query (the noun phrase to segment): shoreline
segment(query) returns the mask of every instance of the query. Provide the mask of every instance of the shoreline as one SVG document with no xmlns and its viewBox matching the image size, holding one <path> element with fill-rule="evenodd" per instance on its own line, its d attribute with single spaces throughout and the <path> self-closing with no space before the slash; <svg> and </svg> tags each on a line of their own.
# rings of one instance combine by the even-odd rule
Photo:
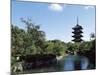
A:
<svg viewBox="0 0 100 75">
<path fill-rule="evenodd" d="M 64 57 L 70 55 L 68 54 L 64 54 L 66 55 L 56 56 L 56 58 L 58 61 L 62 59 Z"/>
</svg>

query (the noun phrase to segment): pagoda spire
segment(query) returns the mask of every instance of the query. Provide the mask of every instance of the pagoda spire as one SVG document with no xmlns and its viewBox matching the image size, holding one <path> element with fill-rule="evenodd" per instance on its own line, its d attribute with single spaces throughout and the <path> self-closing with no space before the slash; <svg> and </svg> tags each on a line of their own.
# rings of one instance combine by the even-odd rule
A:
<svg viewBox="0 0 100 75">
<path fill-rule="evenodd" d="M 78 15 L 77 17 L 77 26 L 79 21 L 78 19 Z"/>
</svg>

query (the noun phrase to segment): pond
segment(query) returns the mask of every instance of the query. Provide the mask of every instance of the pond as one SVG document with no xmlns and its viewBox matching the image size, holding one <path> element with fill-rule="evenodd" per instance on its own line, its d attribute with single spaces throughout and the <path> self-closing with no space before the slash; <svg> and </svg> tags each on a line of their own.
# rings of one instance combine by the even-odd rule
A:
<svg viewBox="0 0 100 75">
<path fill-rule="evenodd" d="M 62 59 L 57 61 L 57 63 L 52 65 L 53 66 L 39 68 L 34 69 L 25 71 L 22 73 L 35 73 L 48 72 L 54 72 L 65 71 L 69 71 L 80 70 L 84 70 L 91 69 L 92 66 L 93 68 L 92 64 L 90 64 L 89 59 L 83 56 L 73 55 L 69 55 L 62 58 Z M 91 65 L 90 67 L 87 66 Z"/>
</svg>

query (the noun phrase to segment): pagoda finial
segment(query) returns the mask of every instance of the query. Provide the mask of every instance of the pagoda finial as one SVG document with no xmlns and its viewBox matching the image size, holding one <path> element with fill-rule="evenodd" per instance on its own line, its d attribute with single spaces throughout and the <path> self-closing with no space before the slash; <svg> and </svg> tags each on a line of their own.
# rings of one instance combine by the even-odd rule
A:
<svg viewBox="0 0 100 75">
<path fill-rule="evenodd" d="M 77 17 L 77 26 L 78 24 L 78 15 Z"/>
</svg>

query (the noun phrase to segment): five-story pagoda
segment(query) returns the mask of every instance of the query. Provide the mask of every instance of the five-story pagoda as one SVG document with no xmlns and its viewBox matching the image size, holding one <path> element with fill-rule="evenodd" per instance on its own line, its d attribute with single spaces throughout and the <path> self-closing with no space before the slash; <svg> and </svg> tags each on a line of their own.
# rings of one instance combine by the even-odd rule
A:
<svg viewBox="0 0 100 75">
<path fill-rule="evenodd" d="M 82 26 L 81 27 L 78 23 L 78 19 L 77 17 L 77 22 L 76 26 L 71 29 L 75 30 L 71 33 L 75 34 L 71 37 L 75 38 L 71 41 L 74 41 L 75 43 L 79 43 L 83 40 L 81 38 L 83 37 L 82 34 L 83 33 L 82 30 L 83 29 Z"/>
<path fill-rule="evenodd" d="M 77 50 L 74 50 L 74 53 L 76 56 L 79 51 L 79 48 L 82 41 L 83 41 L 82 38 L 83 37 L 82 34 L 83 33 L 82 30 L 83 29 L 82 26 L 81 27 L 78 23 L 78 19 L 77 17 L 77 22 L 76 26 L 72 28 L 73 30 L 73 32 L 71 32 L 75 35 L 71 36 L 75 39 L 71 40 L 75 43 L 76 47 L 75 49 Z"/>
</svg>

